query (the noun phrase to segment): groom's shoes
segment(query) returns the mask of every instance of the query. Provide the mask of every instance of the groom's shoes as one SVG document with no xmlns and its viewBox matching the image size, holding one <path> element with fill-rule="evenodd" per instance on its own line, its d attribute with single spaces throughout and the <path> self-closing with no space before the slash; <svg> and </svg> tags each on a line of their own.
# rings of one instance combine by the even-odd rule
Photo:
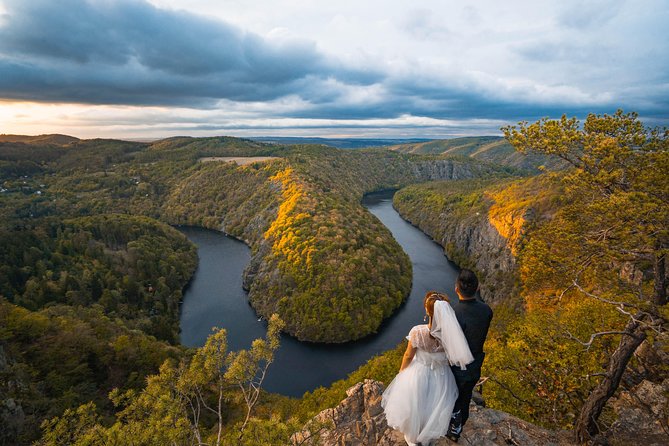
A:
<svg viewBox="0 0 669 446">
<path fill-rule="evenodd" d="M 453 423 L 451 423 L 447 432 L 446 437 L 452 441 L 457 443 L 460 437 L 462 430 L 462 425 L 456 425 Z"/>
</svg>

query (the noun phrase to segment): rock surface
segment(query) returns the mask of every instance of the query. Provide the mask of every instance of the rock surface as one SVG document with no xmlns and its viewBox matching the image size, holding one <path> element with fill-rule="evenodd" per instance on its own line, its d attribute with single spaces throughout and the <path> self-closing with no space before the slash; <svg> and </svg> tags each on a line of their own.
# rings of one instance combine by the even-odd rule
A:
<svg viewBox="0 0 669 446">
<path fill-rule="evenodd" d="M 311 421 L 311 426 L 326 426 L 314 438 L 307 429 L 293 436 L 293 444 L 332 446 L 402 446 L 406 445 L 402 434 L 387 426 L 381 405 L 383 384 L 372 380 L 366 380 L 348 389 L 346 398 L 336 407 L 322 411 Z M 574 444 L 569 439 L 570 433 L 565 431 L 550 431 L 531 424 L 505 413 L 476 405 L 472 403 L 470 419 L 465 427 L 465 431 L 457 444 L 462 445 L 493 446 L 497 445 L 538 446 L 565 446 Z M 445 438 L 433 442 L 433 446 L 443 446 L 456 444 Z"/>
<path fill-rule="evenodd" d="M 472 213 L 462 217 L 455 217 L 447 210 L 434 214 L 427 205 L 423 206 L 404 202 L 397 198 L 394 203 L 396 208 L 402 217 L 420 229 L 443 247 L 446 255 L 456 263 L 472 268 L 478 272 L 482 281 L 480 293 L 483 300 L 493 304 L 507 299 L 516 293 L 517 262 L 507 241 L 492 224 L 485 213 Z"/>
<path fill-rule="evenodd" d="M 413 176 L 420 181 L 453 180 L 459 180 L 477 178 L 482 178 L 499 172 L 499 168 L 493 168 L 490 164 L 465 162 L 458 159 L 448 158 L 450 159 L 438 159 L 423 161 L 419 161 L 412 163 Z"/>
<path fill-rule="evenodd" d="M 607 439 L 611 445 L 621 445 L 642 444 L 646 446 L 659 446 L 669 444 L 669 377 L 660 384 L 656 384 L 646 380 L 643 381 L 629 391 L 623 391 L 611 404 L 618 417 L 606 434 Z"/>
</svg>

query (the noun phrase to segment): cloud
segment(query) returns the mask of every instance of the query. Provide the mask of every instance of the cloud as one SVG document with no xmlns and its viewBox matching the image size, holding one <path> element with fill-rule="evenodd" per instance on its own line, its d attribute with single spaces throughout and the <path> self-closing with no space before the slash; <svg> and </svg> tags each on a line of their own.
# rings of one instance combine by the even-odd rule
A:
<svg viewBox="0 0 669 446">
<path fill-rule="evenodd" d="M 444 24 L 439 22 L 435 19 L 431 10 L 425 9 L 413 9 L 399 22 L 402 29 L 419 40 L 428 40 L 449 38 L 452 34 Z"/>
<path fill-rule="evenodd" d="M 376 127 L 375 119 L 399 128 L 407 122 L 420 127 L 413 118 L 431 119 L 427 129 L 458 118 L 473 126 L 476 118 L 498 121 L 611 111 L 622 106 L 653 116 L 666 117 L 669 77 L 666 60 L 666 8 L 653 16 L 629 14 L 634 6 L 624 1 L 598 1 L 596 9 L 573 2 L 549 8 L 531 3 L 524 6 L 492 3 L 458 8 L 436 2 L 427 10 L 389 0 L 383 10 L 351 0 L 333 6 L 297 1 L 263 3 L 259 0 L 214 6 L 222 11 L 218 18 L 164 7 L 179 3 L 175 0 L 0 0 L 0 98 L 45 103 L 137 106 L 147 111 L 142 121 L 151 127 L 172 120 L 164 110 L 171 107 L 205 111 L 199 123 L 187 122 L 183 127 L 203 131 L 213 117 L 225 113 L 231 120 L 212 124 L 212 129 L 271 127 L 264 119 L 297 124 L 296 120 L 339 120 L 348 128 Z M 270 9 L 283 7 L 278 20 L 270 19 Z M 202 11 L 203 1 L 193 0 L 192 10 Z M 261 20 L 267 28 L 251 26 Z M 230 23 L 229 16 L 246 27 Z M 300 128 L 312 127 L 300 121 Z"/>
<path fill-rule="evenodd" d="M 606 24 L 618 15 L 624 2 L 621 0 L 591 0 L 587 2 L 578 1 L 564 4 L 563 9 L 559 14 L 558 20 L 561 25 L 581 30 L 590 30 L 594 27 L 600 27 Z"/>
<path fill-rule="evenodd" d="M 294 92 L 309 79 L 335 77 L 353 85 L 365 85 L 379 80 L 381 74 L 372 70 L 351 70 L 319 53 L 312 42 L 301 40 L 270 41 L 227 23 L 198 16 L 182 11 L 163 10 L 143 1 L 125 0 L 107 1 L 64 0 L 57 2 L 46 0 L 11 0 L 6 3 L 6 18 L 0 30 L 0 95 L 6 98 L 51 101 L 69 101 L 90 103 L 167 104 L 206 106 L 221 98 L 243 101 L 271 100 Z"/>
</svg>

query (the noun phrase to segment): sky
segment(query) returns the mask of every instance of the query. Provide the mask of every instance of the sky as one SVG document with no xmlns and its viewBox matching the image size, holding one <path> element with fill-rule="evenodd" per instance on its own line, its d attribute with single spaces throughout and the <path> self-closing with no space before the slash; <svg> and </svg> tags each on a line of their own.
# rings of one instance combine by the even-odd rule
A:
<svg viewBox="0 0 669 446">
<path fill-rule="evenodd" d="M 377 0 L 0 0 L 0 133 L 23 134 L 62 133 L 84 138 L 101 137 L 149 139 L 179 135 L 286 136 L 429 138 L 499 134 L 502 125 L 564 115 L 584 117 L 589 113 L 611 113 L 620 108 L 637 112 L 648 125 L 669 125 L 669 0 L 518 1 Z"/>
</svg>

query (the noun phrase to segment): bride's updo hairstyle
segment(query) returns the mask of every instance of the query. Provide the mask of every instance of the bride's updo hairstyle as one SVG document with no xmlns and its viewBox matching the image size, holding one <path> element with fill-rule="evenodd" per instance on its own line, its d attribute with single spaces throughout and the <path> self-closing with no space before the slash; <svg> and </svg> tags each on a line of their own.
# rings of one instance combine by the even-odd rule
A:
<svg viewBox="0 0 669 446">
<path fill-rule="evenodd" d="M 432 318 L 434 313 L 434 305 L 436 301 L 440 300 L 449 301 L 448 296 L 442 293 L 435 291 L 428 291 L 424 298 L 424 306 L 426 310 L 429 317 Z"/>
</svg>

